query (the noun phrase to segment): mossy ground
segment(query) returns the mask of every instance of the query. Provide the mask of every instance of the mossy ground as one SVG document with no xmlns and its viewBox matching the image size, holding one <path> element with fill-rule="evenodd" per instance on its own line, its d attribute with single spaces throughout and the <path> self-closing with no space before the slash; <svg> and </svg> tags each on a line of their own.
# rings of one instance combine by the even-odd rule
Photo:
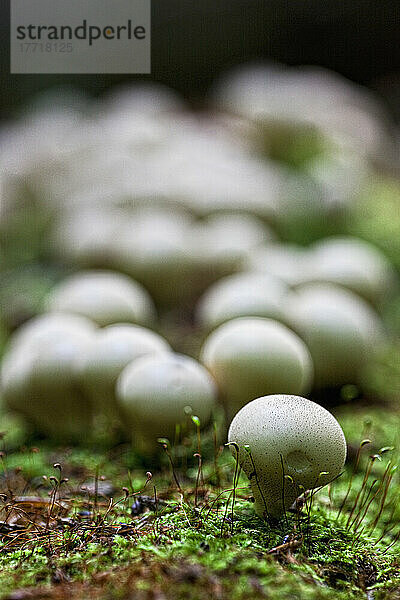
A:
<svg viewBox="0 0 400 600">
<path fill-rule="evenodd" d="M 0 598 L 19 600 L 34 598 L 174 599 L 233 598 L 344 598 L 400 598 L 400 577 L 397 536 L 400 511 L 397 501 L 399 482 L 397 472 L 393 471 L 385 505 L 375 527 L 373 525 L 382 505 L 382 493 L 378 493 L 362 516 L 379 483 L 368 492 L 374 480 L 380 481 L 396 462 L 396 450 L 381 447 L 392 445 L 397 414 L 389 405 L 384 412 L 359 402 L 352 406 L 346 405 L 336 411 L 354 450 L 345 473 L 330 486 L 321 490 L 298 513 L 289 513 L 278 523 L 267 524 L 254 514 L 247 479 L 240 478 L 232 507 L 232 479 L 235 463 L 227 448 L 216 458 L 212 431 L 202 437 L 203 470 L 199 477 L 197 458 L 192 456 L 198 450 L 196 435 L 186 439 L 186 444 L 172 449 L 179 491 L 167 456 L 163 450 L 147 464 L 133 453 L 129 444 L 116 444 L 112 450 L 105 450 L 108 442 L 92 442 L 91 447 L 68 449 L 45 445 L 21 432 L 19 440 L 13 420 L 13 437 L 4 436 L 0 490 L 4 494 L 0 528 Z M 360 440 L 365 432 L 371 441 L 362 448 L 360 462 L 349 493 L 339 516 L 339 509 L 346 495 Z M 358 504 L 353 508 L 372 454 L 378 454 Z M 24 435 L 28 444 L 17 449 Z M 351 523 L 357 515 L 361 520 L 359 525 Z"/>
</svg>

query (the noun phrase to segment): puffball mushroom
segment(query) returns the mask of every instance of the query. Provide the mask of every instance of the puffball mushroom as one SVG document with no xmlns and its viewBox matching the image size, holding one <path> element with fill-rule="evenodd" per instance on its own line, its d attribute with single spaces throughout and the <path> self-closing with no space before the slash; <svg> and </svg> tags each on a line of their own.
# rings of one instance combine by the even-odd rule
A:
<svg viewBox="0 0 400 600">
<path fill-rule="evenodd" d="M 117 398 L 129 424 L 134 432 L 135 444 L 145 451 L 152 452 L 156 446 L 157 438 L 164 437 L 174 440 L 176 425 L 185 426 L 192 415 L 199 417 L 201 425 L 209 421 L 216 399 L 217 392 L 215 384 L 211 376 L 203 366 L 189 356 L 171 353 L 163 355 L 143 357 L 132 362 L 122 371 L 117 383 Z"/>
<path fill-rule="evenodd" d="M 82 385 L 94 402 L 101 407 L 106 414 L 113 415 L 118 413 L 115 396 L 115 387 L 118 377 L 124 368 L 134 360 L 147 355 L 163 354 L 171 351 L 169 344 L 160 336 L 152 331 L 140 326 L 128 324 L 116 324 L 98 330 L 94 336 L 89 346 L 81 357 L 79 368 L 81 376 Z"/>
<path fill-rule="evenodd" d="M 313 275 L 314 267 L 309 251 L 300 246 L 274 243 L 270 245 L 257 248 L 250 252 L 243 261 L 242 265 L 243 269 L 258 273 L 267 273 L 280 279 L 290 286 L 295 286 L 310 281 Z"/>
<path fill-rule="evenodd" d="M 210 334 L 206 340 L 201 351 L 201 359 L 214 377 L 219 387 L 228 417 L 232 417 L 246 403 L 261 395 L 280 392 L 298 394 L 305 393 L 311 388 L 313 369 L 310 353 L 302 340 L 284 325 L 272 319 L 243 317 L 234 319 L 223 324 Z"/>
<path fill-rule="evenodd" d="M 388 296 L 395 286 L 396 280 L 396 275 L 393 268 L 382 252 L 371 244 L 360 239 L 349 237 L 330 237 L 317 243 L 311 248 L 314 264 L 314 280 L 342 285 L 358 294 L 373 304 L 378 304 Z"/>
<path fill-rule="evenodd" d="M 250 481 L 255 501 L 255 512 L 262 518 L 278 518 L 296 499 L 303 491 L 327 484 L 340 474 L 346 460 L 346 442 L 342 429 L 332 414 L 319 405 L 303 397 L 292 395 L 277 394 L 257 398 L 242 408 L 234 418 L 230 426 L 228 436 L 232 452 L 236 456 L 235 444 L 239 449 L 239 462 Z"/>
<path fill-rule="evenodd" d="M 11 342 L 2 363 L 1 376 L 1 390 L 4 401 L 11 410 L 21 414 L 34 425 L 36 429 L 50 436 L 69 440 L 82 437 L 90 428 L 92 413 L 91 404 L 84 398 L 79 385 L 77 365 L 77 357 L 86 352 L 95 330 L 94 324 L 83 317 L 56 314 L 42 316 L 27 323 Z"/>
<path fill-rule="evenodd" d="M 294 292 L 285 308 L 285 322 L 294 329 L 307 345 L 313 359 L 315 387 L 319 388 L 359 382 L 362 367 L 373 355 L 376 347 L 382 339 L 383 333 L 380 319 L 368 303 L 350 291 L 333 285 L 316 283 L 302 286 Z"/>
<path fill-rule="evenodd" d="M 220 214 L 212 215 L 193 228 L 193 233 L 198 246 L 198 251 L 203 259 L 217 271 L 226 274 L 236 270 L 239 262 L 249 251 L 275 239 L 275 235 L 269 227 L 258 218 L 249 214 L 228 212 Z"/>
<path fill-rule="evenodd" d="M 283 303 L 288 293 L 288 286 L 282 281 L 268 274 L 248 273 L 238 273 L 221 279 L 209 287 L 200 299 L 196 308 L 196 320 L 206 329 L 211 330 L 224 322 L 236 317 L 249 316 L 280 318 Z"/>
<path fill-rule="evenodd" d="M 328 144 L 334 142 L 335 146 L 349 148 L 358 154 L 374 156 L 381 156 L 383 151 L 388 147 L 387 135 L 383 125 L 383 113 L 381 107 L 372 94 L 334 73 L 318 67 L 284 67 L 277 65 L 270 66 L 261 64 L 239 66 L 221 77 L 214 89 L 214 99 L 219 107 L 227 111 L 244 117 L 257 124 L 259 133 L 263 135 L 266 148 L 275 157 L 293 163 L 295 158 L 300 159 L 315 155 L 325 149 Z M 295 164 L 301 164 L 302 160 L 296 160 Z"/>
<path fill-rule="evenodd" d="M 121 116 L 126 118 L 131 116 L 134 117 L 138 115 L 145 114 L 156 117 L 160 114 L 178 111 L 182 111 L 185 107 L 183 100 L 174 90 L 162 84 L 154 83 L 135 83 L 134 85 L 124 84 L 115 87 L 103 97 L 103 106 L 106 112 L 117 118 Z"/>
<path fill-rule="evenodd" d="M 174 155 L 172 164 L 175 170 L 171 170 L 176 184 L 176 194 L 193 213 L 201 217 L 217 213 L 230 212 L 253 215 L 269 222 L 273 220 L 277 209 L 282 188 L 282 174 L 280 168 L 275 164 L 240 150 L 236 140 L 226 145 L 226 151 L 220 152 L 218 141 L 213 130 L 214 135 L 210 135 L 206 143 L 201 144 L 202 149 L 199 153 L 195 138 L 189 139 L 181 156 Z M 172 146 L 172 153 L 176 150 Z M 167 167 L 171 169 L 171 162 Z"/>
<path fill-rule="evenodd" d="M 193 252 L 196 262 L 196 271 L 193 283 L 197 297 L 206 290 L 207 286 L 220 278 L 241 271 L 241 263 L 250 251 L 273 240 L 275 236 L 271 229 L 258 217 L 242 212 L 237 213 L 229 211 L 211 215 L 195 224 L 191 231 Z"/>
<path fill-rule="evenodd" d="M 114 243 L 113 253 L 115 267 L 133 277 L 148 289 L 156 301 L 163 303 L 175 303 L 180 300 L 183 294 L 187 294 L 191 290 L 187 282 L 195 267 L 192 250 L 192 243 L 190 233 L 191 218 L 183 211 L 158 208 L 137 210 L 130 219 L 127 219 Z"/>
<path fill-rule="evenodd" d="M 94 206 L 74 207 L 67 211 L 60 211 L 50 242 L 51 249 L 57 258 L 67 259 L 72 264 L 77 264 L 87 268 L 96 267 L 104 268 L 110 266 L 114 241 L 119 234 L 126 219 L 126 215 L 112 207 L 102 207 L 98 201 Z"/>
<path fill-rule="evenodd" d="M 86 317 L 80 315 L 63 313 L 52 312 L 43 314 L 33 318 L 25 323 L 14 333 L 9 342 L 10 348 L 20 345 L 31 349 L 35 352 L 52 340 L 58 337 L 61 339 L 66 335 L 74 335 L 79 336 L 83 331 L 87 334 L 94 334 L 98 326 Z"/>
<path fill-rule="evenodd" d="M 47 307 L 50 311 L 74 313 L 86 316 L 101 326 L 105 326 L 118 322 L 130 322 L 144 325 L 149 324 L 155 319 L 155 310 L 153 302 L 147 291 L 139 284 L 125 275 L 109 271 L 93 271 L 80 272 L 71 276 L 63 281 L 52 290 L 47 298 Z"/>
</svg>

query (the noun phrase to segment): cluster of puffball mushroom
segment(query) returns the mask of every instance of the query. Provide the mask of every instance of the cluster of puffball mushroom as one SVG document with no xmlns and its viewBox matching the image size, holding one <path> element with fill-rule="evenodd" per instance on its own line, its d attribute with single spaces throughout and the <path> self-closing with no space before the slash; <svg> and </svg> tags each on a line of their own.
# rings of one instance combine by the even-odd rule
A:
<svg viewBox="0 0 400 600">
<path fill-rule="evenodd" d="M 203 426 L 208 424 L 220 398 L 230 425 L 228 441 L 251 482 L 257 514 L 264 517 L 277 517 L 303 490 L 322 485 L 339 474 L 345 460 L 345 440 L 339 425 L 325 409 L 301 396 L 311 390 L 314 370 L 312 355 L 303 339 L 287 326 L 272 318 L 253 316 L 232 318 L 216 328 L 206 338 L 200 353 L 200 361 L 174 352 L 165 339 L 144 325 L 154 325 L 156 314 L 151 298 L 141 286 L 124 275 L 105 271 L 87 271 L 72 276 L 52 290 L 46 301 L 47 312 L 23 325 L 12 337 L 2 365 L 2 396 L 8 408 L 22 415 L 44 434 L 70 441 L 83 438 L 94 415 L 104 414 L 108 419 L 116 419 L 132 434 L 134 447 L 143 454 L 153 454 L 158 438 L 174 439 L 178 425 L 185 432 L 194 416 Z M 309 341 L 314 352 L 313 331 L 318 342 L 326 336 L 326 345 L 336 340 L 337 327 L 332 327 L 326 298 L 329 288 L 315 286 L 315 303 L 321 302 L 320 322 L 307 321 L 307 310 L 310 306 L 318 314 L 311 301 L 296 304 L 300 314 L 299 323 L 310 326 Z M 349 349 L 352 342 L 360 345 L 364 334 L 366 352 L 376 334 L 368 312 L 358 315 L 359 322 L 344 336 L 343 347 Z M 351 376 L 350 356 L 336 358 L 330 377 L 343 377 L 346 371 Z M 342 289 L 337 289 L 333 305 L 340 308 L 339 298 L 352 303 L 355 295 Z M 321 324 L 326 315 L 331 328 L 325 332 Z M 284 481 L 284 494 L 277 480 Z"/>
<path fill-rule="evenodd" d="M 65 440 L 78 439 L 89 434 L 92 416 L 102 414 L 111 419 L 116 419 L 134 435 L 136 447 L 153 449 L 158 437 L 173 438 L 176 425 L 187 426 L 191 416 L 197 416 L 203 424 L 208 423 L 217 396 L 216 385 L 206 368 L 190 357 L 174 353 L 166 340 L 143 324 L 152 323 L 155 317 L 154 307 L 148 293 L 139 285 L 118 273 L 88 272 L 73 276 L 52 292 L 47 300 L 48 312 L 33 319 L 22 326 L 12 338 L 2 365 L 2 398 L 10 409 L 21 414 L 44 434 Z"/>
<path fill-rule="evenodd" d="M 185 429 L 194 415 L 201 424 L 208 424 L 218 398 L 218 389 L 223 390 L 226 411 L 231 423 L 228 439 L 251 483 L 257 512 L 263 518 L 278 517 L 303 490 L 319 486 L 337 476 L 344 465 L 346 449 L 343 433 L 333 416 L 321 406 L 297 395 L 310 389 L 312 378 L 312 360 L 305 344 L 293 332 L 275 320 L 260 318 L 240 318 L 231 320 L 205 342 L 202 354 L 203 365 L 190 357 L 174 353 L 165 339 L 142 325 L 130 323 L 117 324 L 118 312 L 134 321 L 148 322 L 149 314 L 154 316 L 150 299 L 142 289 L 117 273 L 91 272 L 75 276 L 55 289 L 48 299 L 48 312 L 26 323 L 13 337 L 2 366 L 2 395 L 9 408 L 23 415 L 45 434 L 70 441 L 82 438 L 94 413 L 103 413 L 111 419 L 116 417 L 133 435 L 134 446 L 143 454 L 152 454 L 158 438 L 174 438 L 177 425 Z M 282 475 L 290 476 L 285 482 L 282 494 Z M 273 394 L 258 398 L 262 391 Z"/>
<path fill-rule="evenodd" d="M 2 240 L 16 239 L 28 212 L 35 215 L 31 246 L 65 267 L 66 274 L 47 294 L 37 315 L 24 322 L 11 336 L 1 366 L 1 397 L 3 406 L 25 418 L 41 434 L 68 442 L 83 440 L 99 415 L 105 423 L 116 422 L 143 456 L 155 452 L 158 438 L 174 439 L 198 423 L 205 428 L 221 406 L 225 414 L 229 446 L 250 480 L 258 515 L 277 517 L 305 490 L 324 485 L 340 474 L 347 450 L 342 430 L 329 411 L 304 397 L 313 391 L 350 384 L 362 385 L 363 370 L 387 335 L 379 314 L 398 286 L 396 273 L 384 253 L 365 241 L 343 234 L 342 223 L 371 171 L 371 160 L 384 160 L 390 146 L 379 105 L 368 94 L 325 72 L 259 67 L 231 74 L 209 95 L 214 108 L 208 117 L 193 115 L 174 92 L 154 86 L 121 89 L 100 102 L 77 96 L 72 107 L 56 106 L 49 112 L 39 102 L 23 120 L 0 132 L 8 151 L 0 155 L 3 177 L 1 184 L 0 229 Z M 200 344 L 189 357 L 159 332 L 171 314 Z M 297 149 L 312 139 L 312 154 L 299 157 Z"/>
<path fill-rule="evenodd" d="M 291 243 L 304 243 L 343 232 L 343 225 L 360 189 L 372 174 L 371 159 L 384 161 L 391 151 L 383 110 L 374 95 L 327 71 L 314 69 L 290 69 L 278 65 L 248 67 L 228 73 L 209 95 L 209 113 L 195 114 L 175 92 L 153 84 L 118 89 L 96 102 L 66 89 L 45 94 L 18 120 L 0 129 L 0 165 L 1 169 L 0 234 L 4 240 L 11 239 L 22 223 L 24 228 L 21 243 L 27 249 L 27 224 L 31 223 L 29 247 L 45 246 L 46 255 L 71 267 L 121 270 L 146 287 L 157 303 L 173 305 L 194 299 L 216 279 L 242 269 L 242 263 L 262 261 L 262 251 L 274 244 L 273 253 L 280 255 L 279 238 Z M 325 268 L 309 276 L 340 281 L 331 262 L 334 249 L 324 258 Z M 302 157 L 301 168 L 293 169 L 293 149 L 313 148 Z M 360 286 L 367 295 L 377 296 L 361 272 Z M 350 265 L 343 277 L 359 281 L 357 268 Z M 343 246 L 337 250 L 345 257 L 348 250 Z M 361 269 L 368 269 L 368 257 Z"/>
<path fill-rule="evenodd" d="M 140 427 L 142 436 L 171 436 L 171 420 L 182 425 L 188 414 L 197 415 L 205 425 L 209 420 L 218 395 L 229 421 L 244 405 L 258 396 L 280 393 L 300 395 L 309 393 L 312 389 L 360 383 L 361 371 L 385 336 L 383 326 L 373 308 L 351 291 L 329 284 L 310 283 L 294 290 L 268 275 L 240 274 L 221 280 L 208 293 L 208 303 L 217 305 L 219 322 L 207 333 L 199 353 L 199 361 L 174 354 L 168 342 L 152 329 L 156 327 L 156 308 L 148 292 L 138 283 L 121 273 L 94 270 L 75 273 L 54 287 L 45 300 L 47 312 L 25 323 L 12 337 L 2 365 L 2 396 L 9 407 L 32 418 L 37 426 L 49 432 L 88 427 L 84 417 L 93 411 L 119 417 L 126 425 L 130 411 Z M 151 358 L 150 367 L 139 369 L 137 361 Z M 152 422 L 159 428 L 154 435 Z M 204 298 L 200 304 L 206 314 Z"/>
</svg>

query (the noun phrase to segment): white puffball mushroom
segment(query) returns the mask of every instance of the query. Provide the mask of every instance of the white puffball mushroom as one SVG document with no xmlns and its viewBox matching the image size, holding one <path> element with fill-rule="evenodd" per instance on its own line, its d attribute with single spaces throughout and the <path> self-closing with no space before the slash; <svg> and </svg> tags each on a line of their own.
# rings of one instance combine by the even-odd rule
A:
<svg viewBox="0 0 400 600">
<path fill-rule="evenodd" d="M 315 283 L 302 286 L 296 290 L 288 301 L 285 320 L 304 341 L 309 349 L 314 363 L 314 384 L 318 388 L 359 382 L 361 370 L 367 361 L 372 358 L 376 347 L 382 339 L 382 326 L 378 316 L 366 301 L 348 290 L 328 284 L 319 284 Z"/>
<path fill-rule="evenodd" d="M 192 249 L 192 238 L 190 234 L 191 218 L 183 211 L 152 208 L 148 209 L 137 210 L 121 229 L 114 242 L 113 259 L 115 267 L 131 276 L 146 287 L 150 292 L 155 300 L 162 303 L 175 303 L 191 290 L 187 283 L 195 267 Z"/>
<path fill-rule="evenodd" d="M 263 273 L 268 273 L 281 279 L 289 285 L 294 287 L 313 282 L 336 284 L 349 289 L 367 300 L 374 305 L 378 305 L 388 298 L 395 288 L 397 283 L 397 277 L 393 267 L 380 250 L 367 242 L 357 238 L 340 236 L 333 236 L 321 240 L 306 249 L 296 245 L 273 244 L 252 250 L 244 260 L 242 264 L 243 268 L 252 272 Z"/>
<path fill-rule="evenodd" d="M 163 355 L 143 357 L 132 362 L 122 371 L 117 383 L 117 398 L 126 417 L 126 421 L 132 427 L 136 446 L 151 453 L 156 447 L 157 438 L 165 437 L 173 441 L 176 425 L 186 426 L 191 416 L 197 416 L 203 426 L 209 421 L 216 399 L 217 392 L 215 383 L 206 369 L 194 359 L 184 355 L 172 353 Z"/>
<path fill-rule="evenodd" d="M 319 405 L 305 398 L 293 395 L 278 394 L 257 398 L 242 408 L 234 418 L 230 426 L 228 436 L 232 452 L 236 456 L 235 443 L 239 448 L 239 462 L 250 481 L 255 501 L 255 512 L 262 518 L 279 518 L 305 490 L 312 489 L 328 483 L 340 474 L 346 460 L 346 442 L 342 429 L 332 414 Z"/>
<path fill-rule="evenodd" d="M 361 155 L 381 156 L 388 146 L 387 135 L 384 126 L 385 117 L 382 108 L 373 95 L 364 88 L 359 87 L 333 72 L 313 66 L 293 67 L 284 67 L 280 65 L 256 64 L 241 66 L 223 75 L 215 87 L 213 96 L 219 107 L 229 112 L 243 116 L 257 124 L 259 130 L 268 140 L 279 125 L 295 135 L 297 130 L 307 134 L 309 147 L 314 138 L 313 133 L 333 141 Z"/>
<path fill-rule="evenodd" d="M 258 396 L 273 393 L 303 394 L 310 390 L 312 383 L 313 366 L 309 351 L 304 343 L 294 332 L 275 320 L 255 317 L 244 317 L 231 320 L 221 325 L 208 336 L 201 351 L 201 359 L 214 377 L 220 389 L 228 417 L 232 417 L 241 407 Z"/>
<path fill-rule="evenodd" d="M 69 440 L 79 438 L 90 430 L 92 413 L 92 405 L 84 397 L 80 388 L 77 365 L 77 358 L 87 351 L 95 330 L 94 324 L 84 318 L 67 315 L 46 315 L 29 322 L 11 342 L 2 364 L 1 375 L 1 392 L 6 405 L 12 410 L 23 415 L 26 419 L 34 424 L 36 429 L 50 436 Z M 71 327 L 67 328 L 70 320 Z"/>
<path fill-rule="evenodd" d="M 84 267 L 107 267 L 111 265 L 112 251 L 113 245 L 121 230 L 126 218 L 122 211 L 103 207 L 98 204 L 94 206 L 78 207 L 66 212 L 62 211 L 58 216 L 50 242 L 51 249 L 56 257 Z"/>
<path fill-rule="evenodd" d="M 270 245 L 255 249 L 243 260 L 242 268 L 253 272 L 270 274 L 280 279 L 290 286 L 295 286 L 309 281 L 313 278 L 314 266 L 309 250 L 295 245 L 279 244 L 275 243 Z"/>
<path fill-rule="evenodd" d="M 9 409 L 20 413 L 25 411 L 20 406 L 24 401 L 26 394 L 27 382 L 31 365 L 31 354 L 25 346 L 17 344 L 10 344 L 2 359 L 0 377 L 0 386 L 2 403 Z"/>
<path fill-rule="evenodd" d="M 247 273 L 239 273 L 221 279 L 209 287 L 200 299 L 196 308 L 196 320 L 204 328 L 210 330 L 233 318 L 249 316 L 270 317 L 279 320 L 281 315 L 283 303 L 288 293 L 288 287 L 284 282 L 269 274 Z"/>
<path fill-rule="evenodd" d="M 138 325 L 124 324 L 115 324 L 98 330 L 92 340 L 89 346 L 81 357 L 79 367 L 83 387 L 96 405 L 102 407 L 103 412 L 112 416 L 118 413 L 115 396 L 115 386 L 119 375 L 128 364 L 142 356 L 163 354 L 171 351 L 169 344 L 160 336 L 154 332 Z"/>
<path fill-rule="evenodd" d="M 103 107 L 109 114 L 115 118 L 122 117 L 137 117 L 137 115 L 147 115 L 156 117 L 161 113 L 173 113 L 176 111 L 182 111 L 185 107 L 183 100 L 174 90 L 162 84 L 145 82 L 146 83 L 136 83 L 134 85 L 128 84 L 123 84 L 115 87 L 103 97 Z"/>
<path fill-rule="evenodd" d="M 238 261 L 244 257 L 248 251 L 258 247 L 268 242 L 275 240 L 275 236 L 271 229 L 257 217 L 244 213 L 229 213 L 229 212 L 210 216 L 204 220 L 194 229 L 194 233 L 197 237 L 200 248 L 206 260 L 217 263 L 222 263 L 222 268 L 225 262 L 228 268 L 237 267 Z"/>
<path fill-rule="evenodd" d="M 191 233 L 192 237 L 193 250 L 197 263 L 198 278 L 197 289 L 202 293 L 208 285 L 221 277 L 229 275 L 241 270 L 241 263 L 252 250 L 274 240 L 275 236 L 271 229 L 261 220 L 255 216 L 246 213 L 222 212 L 224 213 L 211 215 L 194 226 Z"/>
<path fill-rule="evenodd" d="M 147 291 L 139 284 L 125 275 L 109 271 L 94 271 L 80 272 L 71 276 L 60 283 L 52 290 L 47 298 L 47 307 L 50 311 L 74 313 L 86 316 L 94 321 L 100 326 L 104 326 L 119 322 L 129 322 L 146 325 L 155 320 L 155 310 L 153 302 Z"/>
<path fill-rule="evenodd" d="M 218 141 L 214 135 L 210 135 L 206 143 L 201 144 L 202 148 L 199 153 L 196 148 L 196 140 L 190 139 L 186 142 L 182 156 L 173 156 L 168 166 L 176 183 L 176 195 L 197 215 L 202 217 L 217 213 L 227 212 L 253 215 L 269 222 L 275 217 L 282 188 L 282 173 L 277 165 L 255 156 L 248 152 L 240 152 L 236 141 L 228 145 L 227 152 L 218 152 Z"/>
<path fill-rule="evenodd" d="M 75 314 L 51 312 L 36 316 L 25 323 L 15 332 L 10 340 L 10 347 L 21 346 L 28 347 L 36 351 L 58 337 L 62 339 L 64 335 L 73 335 L 77 336 L 82 335 L 94 334 L 98 326 L 87 317 Z"/>
<path fill-rule="evenodd" d="M 331 237 L 314 244 L 311 248 L 314 265 L 314 279 L 317 281 L 338 284 L 355 292 L 373 304 L 376 305 L 389 296 L 396 283 L 396 275 L 393 268 L 382 252 L 371 244 L 360 239 L 349 237 Z"/>
</svg>

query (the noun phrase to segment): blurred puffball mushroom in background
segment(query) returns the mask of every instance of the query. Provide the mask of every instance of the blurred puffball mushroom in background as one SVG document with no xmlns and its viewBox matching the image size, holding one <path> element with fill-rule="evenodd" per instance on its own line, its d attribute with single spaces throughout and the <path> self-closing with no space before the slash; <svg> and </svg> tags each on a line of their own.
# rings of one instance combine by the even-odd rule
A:
<svg viewBox="0 0 400 600">
<path fill-rule="evenodd" d="M 124 368 L 133 361 L 143 356 L 163 354 L 171 351 L 169 344 L 160 336 L 152 331 L 140 326 L 128 324 L 116 324 L 97 330 L 89 345 L 81 355 L 78 364 L 82 386 L 90 397 L 98 410 L 102 410 L 106 414 L 120 418 L 115 395 L 115 388 L 118 377 Z"/>
<path fill-rule="evenodd" d="M 138 84 L 134 86 L 122 84 L 114 87 L 107 93 L 103 99 L 105 111 L 112 118 L 121 118 L 124 120 L 130 117 L 135 118 L 139 114 L 151 116 L 157 116 L 158 114 L 180 112 L 186 108 L 183 100 L 179 95 L 170 88 L 164 85 L 148 82 L 144 84 Z"/>
<path fill-rule="evenodd" d="M 242 262 L 242 268 L 251 272 L 269 274 L 286 282 L 292 288 L 314 282 L 336 284 L 352 291 L 375 306 L 379 306 L 393 295 L 398 285 L 398 277 L 395 269 L 390 262 L 380 250 L 369 243 L 351 236 L 331 236 L 322 239 L 305 248 L 298 246 L 277 243 L 259 247 L 249 252 Z"/>
<path fill-rule="evenodd" d="M 247 117 L 261 126 L 265 139 L 265 146 L 273 155 L 279 157 L 286 152 L 286 158 L 294 161 L 307 159 L 333 145 L 351 149 L 363 155 L 380 157 L 387 148 L 387 136 L 385 114 L 379 102 L 373 93 L 350 82 L 336 73 L 317 67 L 282 67 L 277 64 L 257 64 L 235 68 L 216 82 L 212 96 L 217 106 L 227 111 Z"/>
<path fill-rule="evenodd" d="M 29 422 L 33 423 L 36 429 L 50 437 L 65 440 L 85 439 L 90 431 L 93 408 L 83 395 L 79 387 L 78 359 L 81 354 L 86 352 L 95 333 L 95 325 L 83 317 L 55 314 L 40 316 L 25 325 L 10 342 L 8 350 L 3 359 L 1 374 L 1 392 L 3 400 L 8 408 L 24 416 Z"/>
<path fill-rule="evenodd" d="M 270 275 L 285 282 L 289 286 L 295 286 L 310 281 L 313 275 L 313 266 L 309 251 L 303 247 L 292 245 L 277 243 L 255 249 L 254 251 L 249 252 L 247 257 L 243 261 L 242 266 L 243 270 L 257 273 Z"/>
<path fill-rule="evenodd" d="M 383 254 L 371 244 L 351 237 L 332 237 L 315 243 L 311 248 L 315 269 L 314 280 L 324 282 L 338 284 L 353 291 L 374 305 L 379 305 L 391 295 L 397 283 L 397 275 L 393 267 Z"/>
<path fill-rule="evenodd" d="M 120 322 L 130 322 L 140 324 L 151 324 L 155 319 L 155 311 L 152 299 L 142 286 L 125 275 L 113 272 L 99 271 L 84 271 L 71 276 L 62 282 L 51 291 L 46 300 L 46 305 L 49 311 L 72 313 L 86 316 L 102 326 Z"/>
<path fill-rule="evenodd" d="M 209 287 L 200 299 L 196 307 L 196 314 L 198 323 L 207 330 L 213 329 L 219 325 L 234 318 L 246 316 L 269 317 L 279 320 L 281 315 L 284 303 L 289 292 L 287 286 L 283 281 L 268 274 L 250 273 L 240 273 L 222 278 Z"/>
<path fill-rule="evenodd" d="M 24 323 L 13 335 L 10 339 L 9 343 L 10 349 L 19 346 L 24 346 L 38 350 L 47 344 L 48 340 L 60 338 L 70 333 L 78 335 L 83 331 L 93 333 L 97 330 L 97 325 L 84 316 L 73 314 L 52 312 L 40 315 Z"/>
<path fill-rule="evenodd" d="M 248 402 L 261 394 L 286 393 L 300 394 L 308 392 L 311 388 L 313 379 L 313 368 L 311 356 L 304 342 L 292 331 L 280 323 L 271 319 L 243 317 L 234 319 L 223 324 L 213 331 L 206 340 L 201 351 L 201 359 L 214 377 L 219 387 L 228 419 L 232 417 L 238 410 Z"/>
<path fill-rule="evenodd" d="M 187 289 L 187 279 L 192 276 L 195 253 L 190 244 L 190 227 L 191 219 L 183 212 L 158 209 L 143 209 L 133 214 L 121 227 L 114 242 L 113 253 L 115 266 L 125 272 L 145 286 L 156 300 L 162 303 L 177 302 Z"/>
<path fill-rule="evenodd" d="M 326 409 L 311 401 L 296 395 L 278 394 L 257 398 L 250 402 L 239 411 L 233 419 L 228 432 L 228 442 L 236 459 L 237 454 L 239 462 L 250 481 L 255 503 L 255 511 L 262 519 L 279 518 L 304 491 L 325 485 L 337 477 L 343 469 L 346 457 L 346 442 L 342 429 L 334 417 Z"/>
<path fill-rule="evenodd" d="M 328 284 L 309 284 L 303 286 L 294 292 L 287 305 L 285 321 L 303 339 L 311 354 L 314 366 L 314 383 L 317 388 L 360 382 L 360 374 L 366 363 L 373 358 L 375 352 L 384 339 L 384 332 L 378 316 L 364 300 L 348 290 Z"/>
<path fill-rule="evenodd" d="M 66 260 L 79 266 L 88 267 L 111 268 L 113 261 L 113 246 L 124 224 L 124 212 L 105 207 L 102 211 L 95 207 L 88 206 L 80 209 L 73 209 L 64 213 L 56 220 L 50 242 L 51 250 L 55 257 L 61 260 Z"/>
<path fill-rule="evenodd" d="M 188 356 L 172 353 L 161 356 L 146 356 L 131 363 L 122 371 L 117 384 L 117 397 L 125 417 L 125 424 L 130 430 L 136 446 L 150 453 L 155 450 L 157 438 L 164 437 L 174 441 L 177 425 L 186 432 L 192 416 L 197 416 L 203 426 L 209 422 L 217 397 L 217 388 L 211 376 L 203 366 Z"/>
<path fill-rule="evenodd" d="M 191 233 L 193 246 L 196 250 L 197 268 L 203 275 L 205 282 L 210 283 L 225 275 L 231 274 L 241 269 L 241 263 L 250 251 L 274 240 L 275 235 L 269 226 L 257 217 L 244 213 L 225 213 L 211 215 L 194 226 Z"/>
</svg>

